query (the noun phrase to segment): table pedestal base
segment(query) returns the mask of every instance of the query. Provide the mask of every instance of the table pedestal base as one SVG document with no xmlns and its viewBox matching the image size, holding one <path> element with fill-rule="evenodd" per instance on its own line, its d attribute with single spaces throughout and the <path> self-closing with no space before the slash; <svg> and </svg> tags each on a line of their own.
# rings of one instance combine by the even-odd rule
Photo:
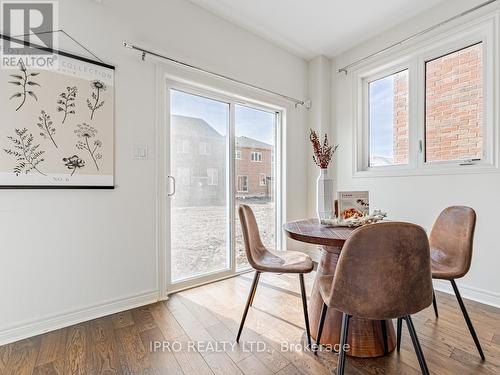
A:
<svg viewBox="0 0 500 375">
<path fill-rule="evenodd" d="M 352 317 L 350 321 L 347 343 L 350 347 L 346 354 L 355 357 L 377 357 L 387 354 L 384 345 L 383 321 L 374 321 Z M 311 330 L 311 336 L 316 339 L 318 325 L 323 302 L 319 292 L 318 283 L 319 276 L 330 275 L 334 275 L 341 249 L 340 247 L 323 247 L 321 260 L 319 264 L 311 295 L 309 306 L 309 318 Z M 342 313 L 330 307 L 327 314 L 321 340 L 322 344 L 334 346 L 338 344 L 340 340 Z M 385 323 L 387 339 L 387 352 L 394 351 L 396 344 L 396 337 L 393 325 L 391 320 L 386 320 Z"/>
</svg>

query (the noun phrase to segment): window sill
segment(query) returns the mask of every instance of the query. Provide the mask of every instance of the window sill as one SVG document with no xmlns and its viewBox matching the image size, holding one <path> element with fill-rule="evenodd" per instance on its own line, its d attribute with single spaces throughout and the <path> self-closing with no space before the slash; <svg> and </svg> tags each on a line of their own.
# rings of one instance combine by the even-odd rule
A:
<svg viewBox="0 0 500 375">
<path fill-rule="evenodd" d="M 489 164 L 485 164 L 481 165 L 453 166 L 428 166 L 421 168 L 401 168 L 397 167 L 397 169 L 386 168 L 373 168 L 369 170 L 362 170 L 354 171 L 353 176 L 355 178 L 393 177 L 429 176 L 450 175 L 484 174 L 500 173 L 500 169 L 496 166 Z"/>
</svg>

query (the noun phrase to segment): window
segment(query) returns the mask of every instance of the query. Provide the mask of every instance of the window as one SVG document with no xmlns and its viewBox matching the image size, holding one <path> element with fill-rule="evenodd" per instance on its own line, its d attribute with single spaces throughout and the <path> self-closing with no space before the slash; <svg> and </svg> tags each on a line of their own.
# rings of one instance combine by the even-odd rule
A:
<svg viewBox="0 0 500 375">
<path fill-rule="evenodd" d="M 207 171 L 208 180 L 207 183 L 209 185 L 214 186 L 218 185 L 218 169 L 216 168 L 208 168 Z"/>
<path fill-rule="evenodd" d="M 209 143 L 205 142 L 199 142 L 198 147 L 199 145 L 199 151 L 198 149 L 199 155 L 209 155 L 210 153 L 210 147 Z"/>
<path fill-rule="evenodd" d="M 241 160 L 242 158 L 242 154 L 241 150 L 237 149 L 236 151 L 235 149 L 235 159 L 237 160 Z"/>
<path fill-rule="evenodd" d="M 248 192 L 248 176 L 238 176 L 237 179 L 237 191 L 240 192 Z"/>
<path fill-rule="evenodd" d="M 267 178 L 266 174 L 262 173 L 260 174 L 259 175 L 259 185 L 262 186 L 267 186 Z"/>
<path fill-rule="evenodd" d="M 262 162 L 262 153 L 260 152 L 251 152 L 251 161 L 254 162 Z"/>
<path fill-rule="evenodd" d="M 185 140 L 178 140 L 177 143 L 177 153 L 184 154 L 190 153 L 189 152 L 189 141 L 184 139 Z"/>
<path fill-rule="evenodd" d="M 425 66 L 426 80 L 425 125 L 425 158 L 427 162 L 434 162 L 454 160 L 480 160 L 482 156 L 483 108 L 483 44 L 479 43 L 426 62 Z"/>
<path fill-rule="evenodd" d="M 369 83 L 369 134 L 370 138 L 369 153 L 369 166 L 379 166 L 399 164 L 408 164 L 408 137 L 409 133 L 408 124 L 408 70 L 404 70 L 376 80 Z"/>
<path fill-rule="evenodd" d="M 499 106 L 495 99 L 495 92 L 500 89 L 495 75 L 499 70 L 499 62 L 495 58 L 498 48 L 497 22 L 495 16 L 483 20 L 479 23 L 475 22 L 415 45 L 373 62 L 365 64 L 355 72 L 355 131 L 354 176 L 443 174 L 459 174 L 479 171 L 483 172 L 498 171 L 500 161 L 495 136 L 499 131 L 495 115 Z"/>
</svg>

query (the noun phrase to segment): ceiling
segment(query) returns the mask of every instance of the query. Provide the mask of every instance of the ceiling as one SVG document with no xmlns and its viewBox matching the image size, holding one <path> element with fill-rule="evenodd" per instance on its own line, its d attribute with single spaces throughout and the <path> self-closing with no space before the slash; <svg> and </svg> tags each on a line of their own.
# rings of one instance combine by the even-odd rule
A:
<svg viewBox="0 0 500 375">
<path fill-rule="evenodd" d="M 429 9 L 446 0 L 387 0 L 381 1 L 365 0 L 215 0 L 189 0 L 194 3 L 225 19 L 277 44 L 295 54 L 306 59 L 310 59 L 319 55 L 333 57 L 351 48 L 392 27 L 404 22 L 420 13 Z"/>
</svg>

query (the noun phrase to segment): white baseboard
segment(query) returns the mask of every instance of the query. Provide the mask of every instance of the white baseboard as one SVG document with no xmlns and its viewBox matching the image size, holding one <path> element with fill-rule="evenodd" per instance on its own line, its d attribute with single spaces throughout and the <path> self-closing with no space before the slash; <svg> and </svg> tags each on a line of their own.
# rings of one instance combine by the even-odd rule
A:
<svg viewBox="0 0 500 375">
<path fill-rule="evenodd" d="M 159 301 L 159 291 L 152 291 L 146 293 L 108 302 L 101 304 L 48 317 L 29 322 L 23 323 L 0 331 L 0 346 L 13 342 L 69 326 L 101 317 L 145 305 Z"/>
<path fill-rule="evenodd" d="M 462 297 L 468 299 L 488 305 L 495 307 L 500 308 L 500 293 L 493 292 L 486 290 L 478 288 L 465 285 L 461 283 L 457 282 L 460 293 Z M 450 294 L 454 294 L 454 292 L 450 282 L 443 280 L 433 280 L 434 286 L 436 290 L 444 292 Z"/>
</svg>

